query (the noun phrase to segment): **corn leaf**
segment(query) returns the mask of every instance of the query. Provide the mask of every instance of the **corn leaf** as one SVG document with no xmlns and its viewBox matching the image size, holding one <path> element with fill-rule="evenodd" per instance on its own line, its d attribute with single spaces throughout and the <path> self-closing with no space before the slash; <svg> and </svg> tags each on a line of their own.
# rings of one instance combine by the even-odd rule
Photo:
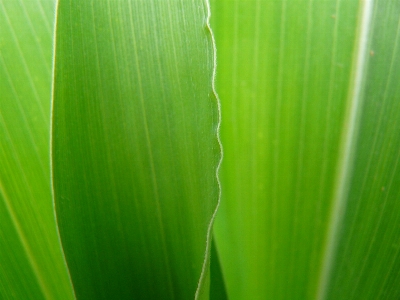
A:
<svg viewBox="0 0 400 300">
<path fill-rule="evenodd" d="M 399 152 L 399 50 L 398 46 L 400 5 L 395 1 L 284 1 L 240 1 L 214 0 L 211 5 L 213 11 L 212 26 L 215 32 L 218 52 L 217 89 L 221 98 L 222 114 L 221 137 L 224 148 L 224 160 L 221 170 L 222 197 L 221 206 L 215 226 L 215 238 L 229 299 L 397 299 L 400 295 L 398 284 L 399 273 L 399 208 L 400 176 L 398 164 Z"/>
<path fill-rule="evenodd" d="M 0 5 L 0 299 L 73 299 L 72 289 L 62 254 L 54 218 L 50 182 L 50 157 L 49 152 L 52 47 L 54 2 L 42 0 L 31 1 L 1 0 Z"/>
<path fill-rule="evenodd" d="M 396 1 L 376 1 L 368 4 L 370 9 L 368 22 L 370 26 L 365 39 L 366 55 L 360 99 L 358 134 L 354 137 L 353 156 L 350 166 L 353 170 L 347 176 L 347 194 L 342 197 L 344 202 L 339 208 L 338 215 L 337 234 L 332 237 L 334 249 L 330 258 L 332 262 L 327 267 L 326 285 L 323 296 L 329 299 L 400 299 L 399 277 L 400 273 L 400 197 L 400 85 L 400 3 Z"/>
<path fill-rule="evenodd" d="M 206 23 L 208 12 L 204 1 L 157 1 L 59 0 L 57 17 L 52 146 L 54 189 L 57 217 L 63 246 L 76 294 L 78 299 L 188 299 L 208 297 L 208 249 L 209 225 L 219 196 L 215 172 L 220 155 L 216 134 L 216 127 L 218 123 L 217 102 L 212 89 L 213 53 L 211 34 Z"/>
<path fill-rule="evenodd" d="M 209 300 L 224 300 L 228 299 L 227 296 L 224 278 L 223 278 L 220 260 L 215 244 L 213 239 L 211 248 L 210 267 L 210 295 Z"/>
</svg>

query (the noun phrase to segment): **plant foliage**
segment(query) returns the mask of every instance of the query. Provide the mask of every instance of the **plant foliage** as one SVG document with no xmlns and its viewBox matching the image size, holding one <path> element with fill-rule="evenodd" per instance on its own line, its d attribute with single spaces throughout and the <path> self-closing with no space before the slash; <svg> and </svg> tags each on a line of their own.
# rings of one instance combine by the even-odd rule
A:
<svg viewBox="0 0 400 300">
<path fill-rule="evenodd" d="M 400 4 L 394 0 L 210 0 L 86 0 L 0 0 L 0 299 L 194 299 L 399 299 L 400 237 L 400 150 L 400 48 Z M 219 200 L 221 204 L 216 220 L 213 241 L 209 233 Z M 219 134 L 224 150 L 224 160 L 219 171 L 221 152 Z"/>
</svg>

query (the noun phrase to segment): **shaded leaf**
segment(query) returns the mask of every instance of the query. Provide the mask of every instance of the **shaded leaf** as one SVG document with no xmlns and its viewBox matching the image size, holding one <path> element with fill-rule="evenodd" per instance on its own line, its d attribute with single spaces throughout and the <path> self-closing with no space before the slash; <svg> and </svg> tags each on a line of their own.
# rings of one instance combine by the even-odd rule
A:
<svg viewBox="0 0 400 300">
<path fill-rule="evenodd" d="M 207 229 L 216 204 L 218 191 L 215 172 L 220 153 L 216 138 L 217 108 L 211 85 L 213 57 L 210 33 L 205 25 L 207 10 L 203 1 L 86 1 L 60 0 L 58 11 L 53 128 L 54 183 L 57 214 L 61 236 L 77 297 L 85 299 L 194 299 L 205 255 Z M 207 288 L 200 291 L 204 297 L 209 297 Z"/>
<path fill-rule="evenodd" d="M 214 240 L 212 243 L 211 251 L 210 266 L 210 299 L 213 300 L 224 300 L 228 299 L 227 297 L 224 279 L 222 273 L 220 262 L 220 260 L 215 244 Z"/>
</svg>

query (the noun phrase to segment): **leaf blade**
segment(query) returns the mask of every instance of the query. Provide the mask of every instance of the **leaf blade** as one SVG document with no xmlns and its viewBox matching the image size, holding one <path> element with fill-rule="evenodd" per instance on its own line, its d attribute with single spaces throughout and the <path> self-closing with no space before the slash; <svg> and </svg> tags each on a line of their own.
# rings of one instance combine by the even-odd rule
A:
<svg viewBox="0 0 400 300">
<path fill-rule="evenodd" d="M 398 250 L 396 246 L 400 238 L 394 229 L 398 226 L 397 201 L 399 176 L 398 165 L 398 138 L 399 126 L 397 120 L 399 111 L 397 101 L 399 94 L 396 82 L 399 76 L 397 71 L 399 30 L 397 15 L 399 10 L 398 4 L 392 1 L 386 2 L 374 1 L 370 35 L 369 49 L 363 91 L 364 105 L 361 110 L 360 129 L 355 148 L 354 170 L 349 180 L 348 205 L 344 221 L 341 229 L 342 233 L 339 246 L 336 250 L 336 263 L 333 271 L 329 290 L 328 299 L 339 295 L 351 299 L 397 298 L 400 293 L 395 281 L 398 276 Z M 349 267 L 351 265 L 359 271 L 356 275 Z M 375 57 L 375 52 L 381 54 Z M 346 283 L 352 282 L 351 287 Z"/>
<path fill-rule="evenodd" d="M 208 226 L 217 201 L 217 188 L 215 173 L 219 152 L 215 129 L 217 122 L 216 101 L 211 93 L 211 77 L 213 66 L 211 40 L 204 29 L 206 12 L 204 3 L 168 2 L 156 6 L 155 2 L 107 1 L 60 1 L 58 13 L 56 71 L 53 123 L 53 157 L 56 206 L 61 235 L 77 296 L 101 298 L 121 298 L 138 297 L 142 299 L 177 298 L 185 299 L 194 297 L 203 264 Z"/>
<path fill-rule="evenodd" d="M 336 157 L 339 153 L 340 129 L 343 123 L 350 73 L 358 5 L 356 1 L 298 1 L 294 3 L 286 1 L 214 1 L 214 25 L 219 55 L 217 86 L 222 102 L 222 139 L 225 157 L 221 171 L 222 189 L 221 208 L 216 223 L 215 231 L 229 297 L 233 299 L 253 298 L 290 299 L 306 299 L 314 297 L 318 284 L 318 273 L 330 207 L 336 169 Z"/>
<path fill-rule="evenodd" d="M 1 219 L 0 233 L 2 237 L 0 243 L 0 297 L 6 299 L 14 298 L 25 299 L 33 297 L 37 299 L 73 299 L 72 290 L 62 253 L 54 217 L 50 184 L 49 133 L 52 48 L 52 36 L 54 4 L 52 1 L 4 1 L 0 2 L 0 27 L 2 28 L 0 36 L 0 89 L 2 95 L 0 99 L 0 163 L 0 212 Z"/>
</svg>

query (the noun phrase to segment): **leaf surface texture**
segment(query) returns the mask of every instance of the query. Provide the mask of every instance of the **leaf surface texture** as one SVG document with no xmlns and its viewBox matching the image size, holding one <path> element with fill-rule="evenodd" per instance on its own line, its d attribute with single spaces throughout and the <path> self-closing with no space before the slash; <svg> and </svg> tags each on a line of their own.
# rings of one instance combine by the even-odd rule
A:
<svg viewBox="0 0 400 300">
<path fill-rule="evenodd" d="M 194 298 L 205 257 L 207 229 L 218 199 L 218 192 L 215 171 L 220 155 L 216 134 L 218 120 L 216 99 L 212 91 L 211 78 L 213 67 L 213 54 L 210 33 L 206 27 L 207 10 L 204 1 L 84 1 L 60 0 L 58 9 L 53 127 L 53 145 L 54 185 L 57 216 L 63 245 L 77 297 L 87 299 L 190 299 Z M 208 294 L 208 284 L 201 284 L 200 297 Z"/>
<path fill-rule="evenodd" d="M 223 1 L 212 1 L 212 25 L 216 38 L 218 53 L 217 89 L 221 99 L 222 113 L 221 139 L 224 146 L 224 159 L 221 171 L 222 196 L 221 205 L 215 225 L 215 240 L 230 299 L 396 299 L 400 290 L 395 283 L 399 275 L 398 240 L 398 203 L 400 173 L 397 164 L 399 152 L 398 96 L 398 25 L 399 5 L 394 1 Z"/>
<path fill-rule="evenodd" d="M 50 158 L 49 151 L 50 130 L 51 74 L 55 1 L 36 0 L 32 1 L 0 0 L 0 7 L 0 218 L 0 299 L 73 299 L 72 290 L 62 253 L 54 217 L 50 180 Z"/>
</svg>

